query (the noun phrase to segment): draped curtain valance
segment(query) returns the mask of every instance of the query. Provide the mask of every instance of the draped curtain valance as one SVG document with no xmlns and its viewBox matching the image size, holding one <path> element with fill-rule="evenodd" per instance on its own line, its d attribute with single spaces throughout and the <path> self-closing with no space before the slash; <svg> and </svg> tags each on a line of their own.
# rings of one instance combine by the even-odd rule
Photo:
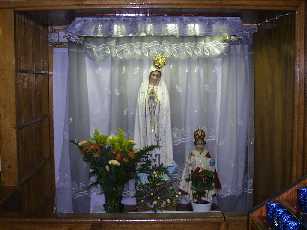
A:
<svg viewBox="0 0 307 230">
<path fill-rule="evenodd" d="M 243 26 L 239 17 L 169 17 L 165 16 L 147 17 L 130 17 L 114 16 L 112 17 L 82 17 L 76 18 L 66 31 L 69 38 L 78 40 L 83 36 L 108 37 L 137 36 L 203 36 L 222 35 L 226 34 L 231 35 L 235 35 L 246 38 L 250 32 L 255 32 L 255 26 Z"/>
<path fill-rule="evenodd" d="M 121 58 L 125 58 L 149 56 L 150 57 L 158 53 L 163 53 L 170 57 L 176 57 L 199 56 L 218 56 L 224 52 L 229 43 L 249 43 L 251 35 L 257 29 L 253 26 L 246 26 L 242 24 L 239 17 L 160 17 L 125 17 L 115 16 L 113 17 L 90 17 L 76 18 L 72 24 L 66 29 L 66 36 L 69 41 L 78 43 L 83 45 L 91 57 L 97 60 L 102 59 L 107 56 L 115 56 Z M 175 39 L 179 37 L 187 37 L 184 41 Z M 175 37 L 170 43 L 169 37 Z M 149 43 L 148 37 L 153 37 Z M 146 41 L 144 41 L 143 37 L 147 37 Z"/>
</svg>

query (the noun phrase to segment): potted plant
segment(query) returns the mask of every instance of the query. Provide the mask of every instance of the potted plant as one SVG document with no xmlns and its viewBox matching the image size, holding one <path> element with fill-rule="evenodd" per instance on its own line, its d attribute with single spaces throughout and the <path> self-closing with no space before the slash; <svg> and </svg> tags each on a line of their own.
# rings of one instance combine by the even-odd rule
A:
<svg viewBox="0 0 307 230">
<path fill-rule="evenodd" d="M 147 166 L 150 165 L 145 171 L 144 167 L 138 171 L 139 176 L 137 182 L 137 187 L 136 192 L 138 201 L 141 207 L 145 209 L 149 209 L 156 213 L 161 211 L 171 209 L 176 207 L 176 202 L 180 194 L 177 191 L 176 187 L 174 186 L 176 181 L 169 173 L 168 168 L 162 165 L 156 166 L 151 166 L 149 162 L 147 162 Z"/>
<path fill-rule="evenodd" d="M 90 186 L 100 186 L 105 195 L 105 208 L 106 212 L 123 212 L 123 206 L 121 203 L 124 186 L 129 180 L 135 178 L 137 163 L 151 151 L 157 147 L 155 146 L 149 146 L 139 150 L 136 150 L 134 141 L 125 137 L 125 133 L 121 130 L 119 130 L 118 134 L 113 136 L 102 135 L 97 129 L 88 140 L 78 141 L 73 141 L 73 143 L 77 145 L 83 156 L 83 160 L 89 165 L 90 171 L 90 176 L 94 177 L 94 182 Z"/>
<path fill-rule="evenodd" d="M 212 205 L 209 199 L 208 200 L 210 191 L 214 190 L 214 176 L 215 176 L 213 171 L 208 170 L 197 167 L 196 169 L 191 171 L 190 179 L 191 181 L 191 185 L 193 200 L 192 205 L 194 213 L 195 212 L 206 212 L 210 211 Z"/>
</svg>

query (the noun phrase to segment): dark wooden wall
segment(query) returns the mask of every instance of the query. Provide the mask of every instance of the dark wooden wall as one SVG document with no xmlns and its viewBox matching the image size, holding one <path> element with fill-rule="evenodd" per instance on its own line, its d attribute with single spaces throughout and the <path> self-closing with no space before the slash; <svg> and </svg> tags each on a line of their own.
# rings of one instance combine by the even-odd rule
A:
<svg viewBox="0 0 307 230">
<path fill-rule="evenodd" d="M 48 65 L 49 61 L 48 50 L 48 28 L 34 22 L 25 16 L 17 14 L 15 18 L 15 37 L 16 59 L 16 116 L 17 124 L 18 168 L 18 185 L 22 198 L 24 212 L 30 215 L 35 213 L 42 214 L 37 212 L 39 210 L 52 210 L 52 206 L 54 197 L 54 168 L 51 136 L 51 123 L 52 115 L 50 111 L 50 95 L 49 72 Z"/>
<path fill-rule="evenodd" d="M 255 164 L 254 192 L 256 204 L 281 191 L 286 188 L 292 183 L 293 162 L 292 152 L 293 148 L 294 112 L 294 92 L 295 70 L 295 19 L 292 15 L 281 19 L 278 23 L 262 25 L 254 37 L 254 54 L 255 76 Z"/>
<path fill-rule="evenodd" d="M 0 10 L 0 49 L 1 53 L 0 58 L 0 152 L 2 173 L 2 183 L 7 186 L 16 186 L 17 182 L 17 149 L 16 126 L 16 115 L 15 92 L 15 58 L 14 35 L 14 12 L 10 10 Z"/>
</svg>

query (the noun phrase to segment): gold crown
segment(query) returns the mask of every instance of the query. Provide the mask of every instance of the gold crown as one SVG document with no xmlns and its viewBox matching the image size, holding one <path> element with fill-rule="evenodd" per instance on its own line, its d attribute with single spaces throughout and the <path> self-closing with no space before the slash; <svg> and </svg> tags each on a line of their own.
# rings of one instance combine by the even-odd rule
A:
<svg viewBox="0 0 307 230">
<path fill-rule="evenodd" d="M 153 60 L 153 64 L 156 69 L 160 70 L 166 65 L 167 61 L 167 59 L 165 55 L 161 54 L 157 54 L 154 58 Z"/>
<path fill-rule="evenodd" d="M 200 129 L 196 129 L 194 132 L 194 144 L 196 145 L 201 144 L 201 145 L 205 144 L 205 140 L 206 134 L 204 130 L 199 128 Z"/>
</svg>

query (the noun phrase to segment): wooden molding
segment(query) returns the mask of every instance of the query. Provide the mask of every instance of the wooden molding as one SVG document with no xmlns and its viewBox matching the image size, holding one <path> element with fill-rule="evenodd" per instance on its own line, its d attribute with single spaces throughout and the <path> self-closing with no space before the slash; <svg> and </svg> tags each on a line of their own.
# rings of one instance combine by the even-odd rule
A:
<svg viewBox="0 0 307 230">
<path fill-rule="evenodd" d="M 211 8 L 230 9 L 228 8 L 237 9 L 267 9 L 290 10 L 294 10 L 305 0 L 288 0 L 290 1 L 282 0 L 129 0 L 111 0 L 107 1 L 91 0 L 46 0 L 42 1 L 34 0 L 17 0 L 13 1 L 5 0 L 0 2 L 0 8 L 13 8 L 17 10 L 28 10 L 51 9 L 71 9 L 94 8 L 137 8 L 135 9 L 144 8 Z"/>
<path fill-rule="evenodd" d="M 138 230 L 154 229 L 158 230 L 166 230 L 170 229 L 177 230 L 187 229 L 188 230 L 204 228 L 210 230 L 243 230 L 247 228 L 247 219 L 246 215 L 244 216 L 233 218 L 227 218 L 221 213 L 197 213 L 185 214 L 181 213 L 177 214 L 173 213 L 168 214 L 164 213 L 159 214 L 137 213 L 135 214 L 115 214 L 93 215 L 85 215 L 79 216 L 77 215 L 61 217 L 55 217 L 46 219 L 4 218 L 0 219 L 0 223 L 3 229 L 10 229 L 9 227 L 17 228 L 21 230 L 26 229 L 67 229 L 86 230 L 84 229 L 92 230 L 96 229 L 97 230 L 103 229 L 108 230 L 115 229 Z"/>
<path fill-rule="evenodd" d="M 307 140 L 307 123 L 304 119 L 305 102 L 304 99 L 304 19 L 305 15 L 304 10 L 304 0 L 148 0 L 144 1 L 138 0 L 104 0 L 46 0 L 42 1 L 36 0 L 2 0 L 0 3 L 0 49 L 3 53 L 0 57 L 0 128 L 0 155 L 3 159 L 5 172 L 3 176 L 5 185 L 15 186 L 17 183 L 17 152 L 16 129 L 15 70 L 14 18 L 14 11 L 49 10 L 82 9 L 91 8 L 120 9 L 140 9 L 159 8 L 164 9 L 168 8 L 181 9 L 185 8 L 190 9 L 234 9 L 238 10 L 242 9 L 257 10 L 291 10 L 296 11 L 296 55 L 295 78 L 295 96 L 292 160 L 293 167 L 292 174 L 293 180 L 297 178 L 306 172 L 307 161 L 305 167 L 305 172 L 303 166 L 304 152 L 307 160 L 307 147 L 304 148 L 304 133 Z M 304 132 L 304 122 L 306 127 Z"/>
</svg>

